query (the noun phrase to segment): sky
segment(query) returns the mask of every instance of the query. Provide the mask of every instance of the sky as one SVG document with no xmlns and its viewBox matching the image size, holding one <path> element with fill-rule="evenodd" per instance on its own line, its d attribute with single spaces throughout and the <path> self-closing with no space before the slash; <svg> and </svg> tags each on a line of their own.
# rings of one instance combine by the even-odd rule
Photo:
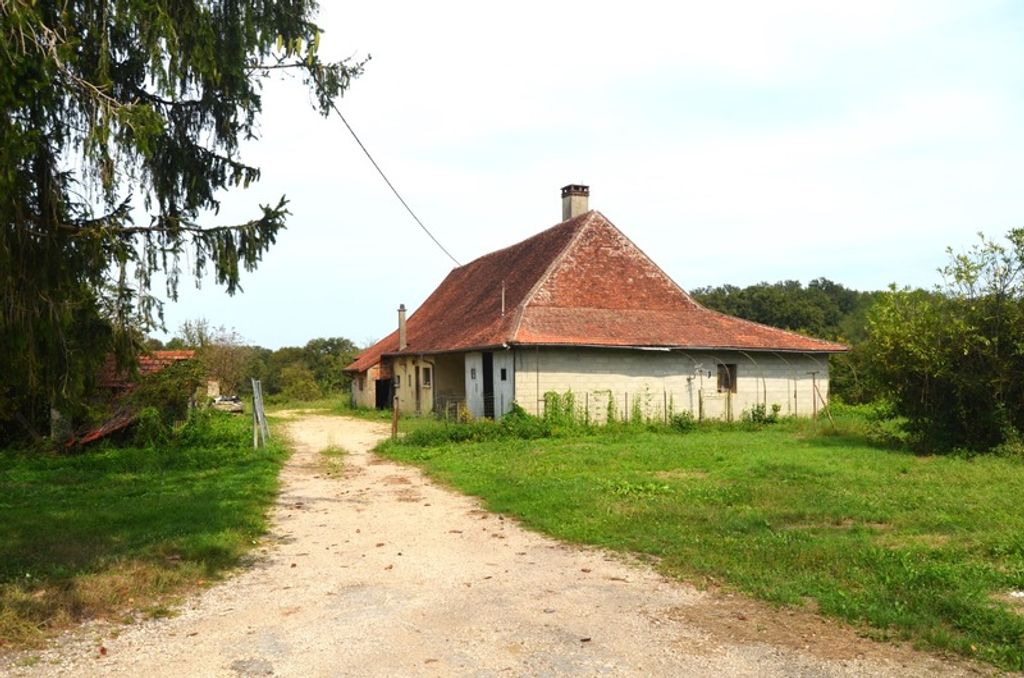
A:
<svg viewBox="0 0 1024 678">
<path fill-rule="evenodd" d="M 371 59 L 338 106 L 399 191 L 441 243 L 463 264 L 550 227 L 561 219 L 560 186 L 576 182 L 591 186 L 590 207 L 599 210 L 684 288 L 826 278 L 856 289 L 881 289 L 890 284 L 932 287 L 949 248 L 965 250 L 983 233 L 995 239 L 1024 223 L 1024 4 L 991 0 L 709 2 L 549 2 L 501 4 L 473 2 L 322 2 L 320 54 L 327 59 Z M 208 224 L 242 223 L 284 194 L 291 201 L 288 228 L 233 298 L 208 279 L 198 288 L 183 279 L 179 300 L 166 306 L 167 339 L 187 320 L 204 318 L 266 348 L 304 344 L 311 338 L 344 336 L 363 346 L 393 331 L 400 302 L 414 311 L 455 265 L 411 220 L 337 117 L 320 118 L 297 78 L 267 81 L 259 140 L 242 144 L 241 159 L 263 169 L 260 183 L 222 196 L 222 210 Z"/>
</svg>

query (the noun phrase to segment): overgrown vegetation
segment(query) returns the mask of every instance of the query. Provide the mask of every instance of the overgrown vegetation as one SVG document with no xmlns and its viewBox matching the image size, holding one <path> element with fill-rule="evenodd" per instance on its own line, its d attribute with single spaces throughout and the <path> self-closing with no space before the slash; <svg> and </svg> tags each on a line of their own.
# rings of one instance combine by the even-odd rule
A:
<svg viewBox="0 0 1024 678">
<path fill-rule="evenodd" d="M 834 396 L 852 403 L 888 402 L 901 415 L 912 443 L 920 450 L 1024 454 L 1024 229 L 1013 229 L 1002 242 L 980 236 L 980 243 L 962 254 L 949 250 L 950 263 L 940 270 L 944 282 L 931 290 L 892 287 L 884 292 L 856 292 L 821 278 L 804 287 L 794 280 L 775 284 L 762 283 L 742 289 L 731 286 L 693 290 L 695 298 L 709 307 L 744 318 L 849 344 L 852 352 L 830 359 L 830 390 Z"/>
<path fill-rule="evenodd" d="M 900 445 L 901 426 L 890 410 L 877 406 L 836 407 L 837 428 L 805 420 L 781 420 L 775 424 L 687 422 L 681 435 L 664 426 L 622 424 L 596 428 L 566 427 L 516 414 L 500 422 L 446 427 L 441 421 L 379 448 L 386 456 L 420 465 L 436 478 L 483 499 L 490 509 L 519 517 L 529 526 L 562 539 L 654 556 L 669 575 L 733 588 L 770 601 L 801 606 L 812 600 L 821 612 L 862 626 L 878 638 L 907 638 L 931 647 L 958 652 L 1009 669 L 1024 669 L 1024 611 L 1010 594 L 1024 589 L 1024 513 L 1018 508 L 1024 490 L 1024 461 L 1016 458 L 913 455 Z"/>
<path fill-rule="evenodd" d="M 924 445 L 932 449 L 994 450 L 1011 454 L 1024 455 L 1024 237 L 1024 228 L 1009 232 L 1006 244 L 984 239 L 967 253 L 950 254 L 950 264 L 942 269 L 944 284 L 933 293 L 895 288 L 880 298 L 868 317 L 869 339 L 865 346 L 870 374 L 900 414 L 907 418 L 910 432 Z"/>
<path fill-rule="evenodd" d="M 182 424 L 168 431 L 160 418 L 143 417 L 137 446 L 119 448 L 108 445 L 70 456 L 19 453 L 15 451 L 0 452 L 0 630 L 0 645 L 28 646 L 76 621 L 97 616 L 121 619 L 164 613 L 174 595 L 216 579 L 237 563 L 266 530 L 266 513 L 278 489 L 277 475 L 286 453 L 278 444 L 253 451 L 248 418 L 198 409 Z"/>
<path fill-rule="evenodd" d="M 209 378 L 220 381 L 222 394 L 251 394 L 250 378 L 260 379 L 267 402 L 284 402 L 288 401 L 309 402 L 335 397 L 348 391 L 352 377 L 342 370 L 353 361 L 360 350 L 352 341 L 343 337 L 317 338 L 311 340 L 301 347 L 288 346 L 273 350 L 247 344 L 237 332 L 221 326 L 213 326 L 208 320 L 200 318 L 183 323 L 176 336 L 165 344 L 155 339 L 146 340 L 150 350 L 194 348 Z"/>
<path fill-rule="evenodd" d="M 423 417 L 414 417 L 403 421 L 403 445 L 429 447 L 446 443 L 479 442 L 510 440 L 533 440 L 545 438 L 572 438 L 582 436 L 602 436 L 646 432 L 666 432 L 685 433 L 699 428 L 757 430 L 783 421 L 775 408 L 767 415 L 761 406 L 745 412 L 737 423 L 712 420 L 698 423 L 690 413 L 685 411 L 671 414 L 667 422 L 660 418 L 645 418 L 639 408 L 633 408 L 627 419 L 615 418 L 597 423 L 591 421 L 571 390 L 564 393 L 551 392 L 545 393 L 545 414 L 540 417 L 531 416 L 515 403 L 510 412 L 497 421 L 486 419 L 473 419 L 466 421 L 448 421 Z M 342 406 L 333 408 L 336 413 L 375 418 L 391 417 L 389 412 L 379 414 L 375 411 L 355 411 Z M 791 426 L 799 427 L 815 426 L 811 421 L 789 420 Z"/>
</svg>

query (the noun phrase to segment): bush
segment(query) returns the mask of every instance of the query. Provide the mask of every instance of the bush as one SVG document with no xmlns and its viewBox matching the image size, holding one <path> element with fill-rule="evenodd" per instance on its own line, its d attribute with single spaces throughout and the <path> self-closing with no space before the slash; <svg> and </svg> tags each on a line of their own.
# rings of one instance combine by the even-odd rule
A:
<svg viewBox="0 0 1024 678">
<path fill-rule="evenodd" d="M 1014 431 L 1024 429 L 1024 276 L 1024 228 L 1009 232 L 1006 245 L 985 238 L 967 253 L 950 255 L 950 264 L 941 270 L 946 282 L 932 292 L 891 288 L 873 307 L 868 317 L 869 337 L 863 348 L 867 353 L 870 378 L 874 379 L 906 420 L 905 427 L 920 447 L 929 452 L 967 448 L 980 451 L 991 450 L 1013 441 Z"/>
<path fill-rule="evenodd" d="M 671 415 L 669 424 L 670 428 L 678 432 L 684 433 L 694 430 L 697 426 L 697 422 L 691 413 L 687 411 L 676 413 Z"/>
<path fill-rule="evenodd" d="M 753 406 L 750 410 L 743 413 L 743 420 L 747 423 L 756 425 L 773 424 L 778 422 L 781 409 L 781 405 L 776 403 L 771 405 L 771 412 L 769 415 L 764 404 L 760 404 Z"/>
<path fill-rule="evenodd" d="M 544 412 L 543 419 L 554 424 L 569 426 L 575 425 L 579 419 L 579 413 L 577 412 L 575 396 L 571 390 L 561 394 L 554 391 L 545 392 L 544 397 Z"/>
<path fill-rule="evenodd" d="M 252 420 L 209 408 L 197 408 L 190 411 L 187 420 L 174 431 L 174 442 L 177 446 L 191 448 L 204 448 L 229 447 L 237 445 L 239 441 L 240 430 L 248 430 L 247 425 L 242 423 Z"/>
<path fill-rule="evenodd" d="M 134 434 L 134 441 L 137 446 L 149 448 L 162 446 L 167 444 L 170 438 L 170 429 L 166 424 L 157 408 L 150 406 L 142 409 L 137 416 Z"/>
<path fill-rule="evenodd" d="M 128 404 L 141 410 L 154 409 L 166 427 L 171 427 L 174 423 L 184 420 L 188 414 L 193 394 L 203 381 L 201 365 L 193 359 L 174 363 L 158 372 L 143 376 L 138 385 L 128 398 Z"/>
<path fill-rule="evenodd" d="M 299 364 L 286 366 L 281 372 L 282 393 L 288 400 L 307 401 L 316 400 L 323 397 L 323 391 L 315 380 L 312 371 L 306 366 Z"/>
</svg>

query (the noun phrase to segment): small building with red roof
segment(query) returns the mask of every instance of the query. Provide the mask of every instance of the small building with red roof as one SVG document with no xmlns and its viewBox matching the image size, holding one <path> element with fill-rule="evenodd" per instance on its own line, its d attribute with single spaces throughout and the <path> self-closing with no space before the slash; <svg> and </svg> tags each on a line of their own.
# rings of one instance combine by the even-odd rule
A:
<svg viewBox="0 0 1024 678">
<path fill-rule="evenodd" d="M 731 418 L 760 405 L 770 412 L 775 404 L 782 415 L 812 415 L 828 400 L 828 355 L 847 351 L 845 346 L 725 315 L 701 306 L 600 212 L 588 210 L 589 187 L 573 184 L 562 188 L 563 221 L 517 244 L 480 257 L 451 271 L 441 284 L 408 319 L 404 306 L 399 308 L 398 329 L 360 354 L 345 370 L 353 374 L 353 403 L 365 407 L 388 407 L 396 396 L 402 411 L 451 413 L 464 408 L 477 417 L 501 418 L 516 403 L 531 414 L 543 414 L 546 393 L 572 391 L 575 405 L 589 421 L 631 417 L 662 418 L 685 410 L 697 418 Z"/>
</svg>

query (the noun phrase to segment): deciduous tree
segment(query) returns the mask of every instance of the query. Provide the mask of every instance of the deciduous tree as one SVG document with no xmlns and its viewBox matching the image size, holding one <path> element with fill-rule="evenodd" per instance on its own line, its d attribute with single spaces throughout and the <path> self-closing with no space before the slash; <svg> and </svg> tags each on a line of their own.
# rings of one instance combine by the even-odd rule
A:
<svg viewBox="0 0 1024 678">
<path fill-rule="evenodd" d="M 933 292 L 892 288 L 869 313 L 869 340 L 865 346 L 871 371 L 921 441 L 933 449 L 961 447 L 986 449 L 1003 444 L 1020 446 L 1020 434 L 1024 429 L 1024 228 L 1010 231 L 1004 244 L 981 236 L 981 242 L 963 254 L 949 251 L 950 263 L 941 270 L 945 282 Z"/>
</svg>

